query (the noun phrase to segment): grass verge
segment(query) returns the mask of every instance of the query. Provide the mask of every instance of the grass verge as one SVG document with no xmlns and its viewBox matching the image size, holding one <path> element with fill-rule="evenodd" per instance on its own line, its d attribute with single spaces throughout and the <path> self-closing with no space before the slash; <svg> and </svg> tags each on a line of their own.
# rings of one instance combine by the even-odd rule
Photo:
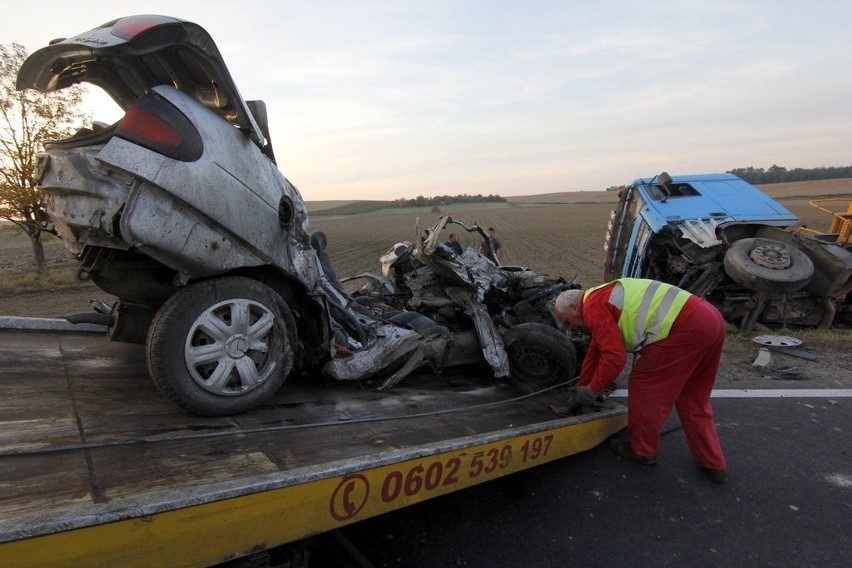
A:
<svg viewBox="0 0 852 568">
<path fill-rule="evenodd" d="M 40 277 L 33 271 L 9 274 L 0 276 L 0 295 L 9 295 L 44 292 L 79 287 L 88 285 L 76 278 L 76 266 L 71 267 L 53 266 L 46 277 Z"/>
</svg>

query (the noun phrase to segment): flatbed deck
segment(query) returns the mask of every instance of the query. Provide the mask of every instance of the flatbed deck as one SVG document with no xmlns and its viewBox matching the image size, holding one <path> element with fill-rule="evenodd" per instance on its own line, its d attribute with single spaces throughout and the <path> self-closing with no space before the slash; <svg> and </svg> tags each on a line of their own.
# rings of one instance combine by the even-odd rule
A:
<svg viewBox="0 0 852 568">
<path fill-rule="evenodd" d="M 3 566 L 74 566 L 155 565 L 167 559 L 170 565 L 209 566 L 262 549 L 293 541 L 592 448 L 626 425 L 626 407 L 612 402 L 599 412 L 560 419 L 547 406 L 565 400 L 559 390 L 532 394 L 474 371 L 441 377 L 428 374 L 413 376 L 386 393 L 353 384 L 330 384 L 299 378 L 289 381 L 265 408 L 230 418 L 202 418 L 189 415 L 161 396 L 146 373 L 143 347 L 110 342 L 100 334 L 0 330 L 0 556 Z"/>
</svg>

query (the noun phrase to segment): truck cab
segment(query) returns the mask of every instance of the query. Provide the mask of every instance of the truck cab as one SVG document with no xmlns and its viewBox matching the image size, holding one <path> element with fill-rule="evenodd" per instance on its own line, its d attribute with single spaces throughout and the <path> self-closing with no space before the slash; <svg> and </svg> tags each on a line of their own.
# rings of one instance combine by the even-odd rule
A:
<svg viewBox="0 0 852 568">
<path fill-rule="evenodd" d="M 757 324 L 827 327 L 849 317 L 846 297 L 852 288 L 852 252 L 845 247 L 802 234 L 798 217 L 754 186 L 732 174 L 710 174 L 673 177 L 664 172 L 652 178 L 641 178 L 619 191 L 619 201 L 611 216 L 606 236 L 604 274 L 606 281 L 622 277 L 649 278 L 673 284 L 709 300 L 717 306 L 726 318 L 744 329 L 751 329 Z"/>
</svg>

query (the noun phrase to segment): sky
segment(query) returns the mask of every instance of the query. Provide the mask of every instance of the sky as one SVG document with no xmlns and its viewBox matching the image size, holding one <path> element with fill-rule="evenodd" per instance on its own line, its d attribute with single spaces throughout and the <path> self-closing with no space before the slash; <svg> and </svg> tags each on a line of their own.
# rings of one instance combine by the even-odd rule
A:
<svg viewBox="0 0 852 568">
<path fill-rule="evenodd" d="M 137 14 L 161 14 L 193 21 L 210 32 L 244 97 L 266 101 L 277 164 L 306 200 L 390 199 L 456 194 L 517 196 L 580 190 L 597 191 L 667 171 L 673 175 L 721 172 L 742 167 L 768 168 L 775 164 L 792 169 L 852 165 L 852 37 L 847 29 L 852 18 L 852 2 L 828 0 L 684 0 L 670 1 L 584 0 L 414 0 L 134 1 L 0 1 L 0 43 L 22 43 L 31 53 L 55 38 L 79 34 L 118 17 Z M 94 97 L 89 104 L 96 120 L 115 120 L 114 112 Z"/>
</svg>

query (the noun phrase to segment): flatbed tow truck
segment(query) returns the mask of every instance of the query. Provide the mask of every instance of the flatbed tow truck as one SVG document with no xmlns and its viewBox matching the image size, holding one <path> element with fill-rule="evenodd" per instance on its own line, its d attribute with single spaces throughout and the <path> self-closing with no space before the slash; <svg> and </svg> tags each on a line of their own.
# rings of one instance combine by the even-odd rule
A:
<svg viewBox="0 0 852 568">
<path fill-rule="evenodd" d="M 246 414 L 225 418 L 199 418 L 184 412 L 160 395 L 147 374 L 142 346 L 109 342 L 105 336 L 86 332 L 0 328 L 0 512 L 0 563 L 4 568 L 36 566 L 211 566 L 334 530 L 339 527 L 590 449 L 626 426 L 626 406 L 610 401 L 596 412 L 561 419 L 548 406 L 566 402 L 561 388 L 535 393 L 477 371 L 441 376 L 426 374 L 412 376 L 392 390 L 381 392 L 355 384 L 323 384 L 292 378 L 267 405 Z"/>
</svg>

